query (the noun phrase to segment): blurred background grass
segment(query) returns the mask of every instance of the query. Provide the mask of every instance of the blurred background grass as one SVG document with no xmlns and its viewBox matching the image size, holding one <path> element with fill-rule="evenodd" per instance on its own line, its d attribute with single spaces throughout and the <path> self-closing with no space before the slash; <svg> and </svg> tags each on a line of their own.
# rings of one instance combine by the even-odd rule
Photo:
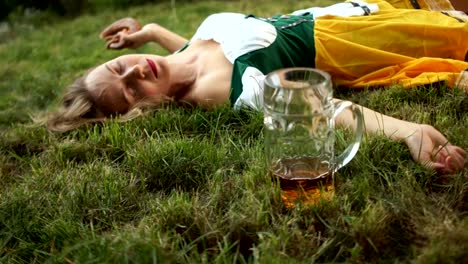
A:
<svg viewBox="0 0 468 264">
<path fill-rule="evenodd" d="M 122 9 L 144 4 L 152 3 L 154 4 L 168 2 L 167 0 L 45 0 L 41 1 L 27 0 L 2 0 L 0 3 L 0 20 L 7 18 L 12 13 L 19 12 L 23 12 L 28 9 L 33 10 L 47 11 L 62 16 L 74 16 L 89 12 L 96 12 L 103 9 Z M 176 2 L 197 2 L 197 0 L 180 0 Z M 173 0 L 171 1 L 174 3 L 177 1 Z"/>
</svg>

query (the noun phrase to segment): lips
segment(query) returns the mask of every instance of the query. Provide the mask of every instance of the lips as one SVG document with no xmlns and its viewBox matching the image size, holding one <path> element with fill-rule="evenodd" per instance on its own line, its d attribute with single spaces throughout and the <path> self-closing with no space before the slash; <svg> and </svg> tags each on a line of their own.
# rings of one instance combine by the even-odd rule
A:
<svg viewBox="0 0 468 264">
<path fill-rule="evenodd" d="M 157 70 L 156 65 L 152 60 L 148 59 L 146 59 L 147 62 L 150 67 L 151 70 L 156 78 L 157 78 Z"/>
</svg>

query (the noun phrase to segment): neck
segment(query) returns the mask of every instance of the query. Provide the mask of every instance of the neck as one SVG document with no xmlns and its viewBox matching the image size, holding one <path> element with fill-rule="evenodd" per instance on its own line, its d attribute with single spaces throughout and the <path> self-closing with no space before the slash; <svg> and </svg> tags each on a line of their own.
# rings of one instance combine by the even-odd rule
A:
<svg viewBox="0 0 468 264">
<path fill-rule="evenodd" d="M 198 75 L 198 70 L 195 62 L 197 57 L 190 57 L 186 58 L 177 56 L 170 59 L 168 57 L 168 62 L 170 66 L 171 70 L 170 76 L 171 82 L 171 92 L 170 96 L 175 96 L 179 94 L 184 93 L 191 89 L 191 88 L 195 83 L 197 79 Z"/>
</svg>

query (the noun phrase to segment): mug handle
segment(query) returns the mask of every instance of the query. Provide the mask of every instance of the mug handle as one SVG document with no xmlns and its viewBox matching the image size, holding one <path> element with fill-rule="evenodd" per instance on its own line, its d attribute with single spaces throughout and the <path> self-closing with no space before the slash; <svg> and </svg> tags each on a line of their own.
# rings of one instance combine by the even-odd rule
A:
<svg viewBox="0 0 468 264">
<path fill-rule="evenodd" d="M 336 158 L 334 172 L 347 164 L 353 159 L 357 152 L 359 148 L 362 139 L 363 129 L 363 116 L 361 111 L 359 107 L 356 107 L 356 105 L 349 101 L 340 101 L 337 103 L 335 103 L 335 111 L 333 116 L 333 120 L 335 120 L 337 116 L 345 110 L 349 108 L 353 114 L 353 118 L 356 123 L 356 130 L 355 132 L 356 136 L 354 142 L 349 145 L 343 152 L 343 153 Z"/>
</svg>

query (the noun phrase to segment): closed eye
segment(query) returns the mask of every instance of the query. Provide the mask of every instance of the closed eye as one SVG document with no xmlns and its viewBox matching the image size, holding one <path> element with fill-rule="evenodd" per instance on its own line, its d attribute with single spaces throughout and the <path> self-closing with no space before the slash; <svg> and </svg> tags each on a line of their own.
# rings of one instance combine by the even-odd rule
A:
<svg viewBox="0 0 468 264">
<path fill-rule="evenodd" d="M 116 72 L 121 75 L 123 74 L 125 69 L 123 64 L 119 61 L 117 61 Z"/>
<path fill-rule="evenodd" d="M 124 72 L 124 67 L 122 63 L 118 62 L 115 62 L 117 63 L 111 65 L 105 64 L 104 66 L 111 72 L 115 73 L 119 75 L 122 75 Z"/>
</svg>

